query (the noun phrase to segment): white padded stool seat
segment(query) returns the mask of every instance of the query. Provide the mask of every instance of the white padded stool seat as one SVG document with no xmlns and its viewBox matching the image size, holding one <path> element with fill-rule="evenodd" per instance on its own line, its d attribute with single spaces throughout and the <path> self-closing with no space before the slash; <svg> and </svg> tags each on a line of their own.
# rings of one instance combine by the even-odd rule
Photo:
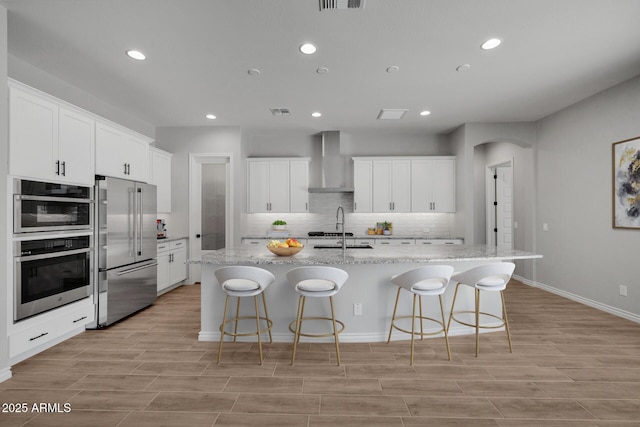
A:
<svg viewBox="0 0 640 427">
<path fill-rule="evenodd" d="M 251 266 L 227 266 L 218 268 L 214 273 L 217 280 L 226 296 L 222 322 L 219 328 L 220 332 L 220 338 L 217 363 L 220 364 L 224 339 L 225 336 L 232 336 L 235 343 L 238 336 L 248 336 L 257 335 L 259 352 L 259 359 L 261 366 L 263 362 L 263 356 L 261 335 L 268 332 L 270 342 L 272 342 L 272 335 L 271 330 L 273 323 L 269 318 L 263 291 L 275 280 L 275 276 L 267 270 Z M 251 316 L 240 316 L 240 301 L 242 297 L 254 297 L 254 304 L 255 314 Z M 255 320 L 255 330 L 244 332 L 238 332 L 239 320 Z M 235 316 L 227 320 L 227 315 L 230 297 L 237 297 Z M 262 295 L 262 301 L 265 315 L 261 318 L 258 300 L 258 295 Z M 226 325 L 233 322 L 234 324 L 233 331 L 227 331 Z"/>
<path fill-rule="evenodd" d="M 297 345 L 301 336 L 310 337 L 324 337 L 333 336 L 334 340 L 338 365 L 340 365 L 340 358 L 338 334 L 344 330 L 344 323 L 335 319 L 335 315 L 333 303 L 333 296 L 338 293 L 341 288 L 348 278 L 348 273 L 344 270 L 333 267 L 325 266 L 307 266 L 292 269 L 288 271 L 287 276 L 288 281 L 294 286 L 294 290 L 299 296 L 296 320 L 290 323 L 289 327 L 290 331 L 294 333 L 294 340 L 292 352 L 291 364 L 294 365 Z M 320 297 L 328 297 L 330 303 L 331 317 L 304 317 L 304 311 L 305 303 L 307 297 L 315 298 Z M 333 326 L 333 331 L 329 333 L 309 333 L 301 332 L 303 321 L 309 321 L 313 320 L 320 321 L 331 321 Z"/>
<path fill-rule="evenodd" d="M 413 365 L 414 357 L 414 346 L 415 336 L 419 335 L 421 340 L 426 336 L 444 334 L 447 349 L 448 359 L 451 360 L 451 354 L 449 344 L 442 299 L 442 295 L 446 290 L 454 270 L 453 266 L 443 265 L 429 265 L 410 270 L 392 277 L 391 282 L 398 287 L 387 343 L 389 343 L 394 329 L 411 335 L 410 365 Z M 440 309 L 440 320 L 422 315 L 422 296 L 438 296 Z M 411 315 L 396 316 L 398 304 L 402 288 L 413 294 L 413 309 Z M 431 332 L 424 332 L 423 325 L 424 320 L 431 322 L 439 326 L 438 330 Z M 401 319 L 411 319 L 411 330 L 400 327 L 397 322 Z M 419 300 L 419 315 L 416 315 L 416 296 Z M 420 332 L 415 331 L 415 322 L 419 320 Z"/>
<path fill-rule="evenodd" d="M 457 282 L 449 318 L 447 325 L 448 330 L 452 320 L 463 325 L 475 328 L 476 344 L 476 358 L 479 353 L 479 329 L 494 329 L 504 327 L 507 334 L 510 353 L 512 350 L 512 345 L 503 290 L 505 290 L 515 268 L 515 264 L 508 262 L 499 262 L 479 266 L 456 274 L 451 277 L 452 282 Z M 501 300 L 502 310 L 501 316 L 491 313 L 481 311 L 480 306 L 480 298 L 481 292 L 499 292 Z M 470 287 L 474 289 L 475 297 L 475 310 L 471 311 L 467 310 L 455 311 L 456 298 L 461 285 Z M 474 314 L 474 323 L 466 322 L 455 316 L 461 314 Z M 481 324 L 481 316 L 489 317 L 501 321 L 499 324 Z"/>
<path fill-rule="evenodd" d="M 229 291 L 241 292 L 245 292 L 259 290 L 260 288 L 259 284 L 253 280 L 247 279 L 229 279 L 222 284 L 223 289 Z"/>
</svg>

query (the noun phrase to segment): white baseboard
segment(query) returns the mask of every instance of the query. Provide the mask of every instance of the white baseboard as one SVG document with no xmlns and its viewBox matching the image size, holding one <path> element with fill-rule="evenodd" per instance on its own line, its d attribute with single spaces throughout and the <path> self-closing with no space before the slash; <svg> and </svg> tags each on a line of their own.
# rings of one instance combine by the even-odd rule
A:
<svg viewBox="0 0 640 427">
<path fill-rule="evenodd" d="M 568 292 L 537 282 L 532 281 L 519 276 L 514 275 L 513 278 L 528 286 L 535 287 L 571 300 L 611 314 L 631 321 L 636 323 L 640 323 L 640 315 L 633 313 L 605 304 Z"/>
<path fill-rule="evenodd" d="M 0 383 L 9 379 L 12 377 L 12 373 L 11 368 L 6 368 L 2 370 L 0 370 Z"/>
</svg>

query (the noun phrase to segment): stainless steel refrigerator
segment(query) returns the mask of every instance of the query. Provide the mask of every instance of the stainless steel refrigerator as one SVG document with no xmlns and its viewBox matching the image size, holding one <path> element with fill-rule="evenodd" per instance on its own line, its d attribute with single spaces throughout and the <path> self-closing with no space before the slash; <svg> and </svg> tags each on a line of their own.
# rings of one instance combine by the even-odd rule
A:
<svg viewBox="0 0 640 427">
<path fill-rule="evenodd" d="M 97 176 L 95 192 L 96 202 L 96 225 L 97 259 L 96 302 L 97 306 L 96 323 L 90 326 L 101 327 L 109 325 L 127 316 L 152 304 L 157 297 L 157 263 L 156 259 L 157 237 L 156 223 L 157 209 L 156 187 L 152 185 L 115 178 Z"/>
</svg>

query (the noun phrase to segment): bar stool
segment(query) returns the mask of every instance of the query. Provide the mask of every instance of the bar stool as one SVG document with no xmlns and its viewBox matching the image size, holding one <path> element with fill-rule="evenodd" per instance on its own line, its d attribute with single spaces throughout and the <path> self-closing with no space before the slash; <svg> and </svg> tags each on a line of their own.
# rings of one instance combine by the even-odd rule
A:
<svg viewBox="0 0 640 427">
<path fill-rule="evenodd" d="M 396 275 L 391 278 L 391 283 L 397 285 L 398 289 L 391 322 L 387 344 L 390 342 L 393 328 L 406 333 L 411 334 L 411 342 L 410 365 L 413 366 L 414 356 L 414 340 L 416 335 L 420 335 L 421 340 L 427 335 L 435 335 L 444 333 L 448 356 L 451 361 L 451 355 L 448 337 L 448 332 L 445 326 L 445 318 L 442 300 L 442 295 L 445 291 L 447 287 L 451 276 L 454 270 L 453 266 L 443 265 L 431 265 L 413 269 L 401 274 Z M 422 296 L 438 296 L 440 305 L 441 316 L 441 320 L 423 316 L 422 305 Z M 412 315 L 396 316 L 397 308 L 400 295 L 402 288 L 413 294 L 413 308 Z M 423 320 L 427 320 L 437 324 L 442 328 L 434 332 L 425 333 L 423 327 Z M 412 319 L 411 331 L 401 328 L 395 322 L 400 319 Z M 420 320 L 420 332 L 415 331 L 416 318 Z M 416 316 L 416 296 L 419 301 L 419 316 Z"/>
<path fill-rule="evenodd" d="M 270 272 L 260 268 L 249 266 L 229 266 L 217 269 L 214 274 L 226 296 L 223 321 L 219 328 L 221 333 L 219 346 L 217 363 L 220 364 L 222 352 L 222 348 L 225 335 L 232 336 L 235 343 L 238 336 L 244 336 L 257 335 L 259 351 L 260 364 L 263 365 L 263 357 L 261 335 L 268 332 L 270 342 L 272 342 L 271 328 L 273 323 L 269 318 L 263 291 L 275 280 L 275 276 Z M 241 298 L 254 296 L 255 316 L 239 316 Z M 245 319 L 256 319 L 256 331 L 238 333 L 238 321 Z M 227 314 L 230 297 L 237 297 L 237 302 L 235 316 L 227 321 Z M 258 295 L 262 295 L 264 310 L 264 317 L 260 317 Z M 226 332 L 226 324 L 235 321 L 234 332 Z M 266 328 L 261 328 L 261 321 L 266 322 Z"/>
<path fill-rule="evenodd" d="M 334 338 L 338 367 L 340 363 L 339 343 L 338 334 L 343 331 L 345 326 L 343 322 L 336 320 L 335 315 L 333 301 L 333 295 L 337 294 L 348 278 L 348 272 L 334 267 L 322 266 L 311 266 L 295 268 L 287 272 L 287 279 L 294 287 L 299 296 L 296 321 L 290 323 L 289 327 L 290 331 L 294 333 L 294 339 L 291 362 L 291 366 L 295 364 L 296 348 L 301 336 L 310 337 L 324 337 L 333 336 Z M 331 317 L 304 317 L 305 302 L 307 297 L 329 297 L 331 312 Z M 332 322 L 333 326 L 333 332 L 327 333 L 305 333 L 301 332 L 302 324 L 306 320 L 327 320 Z M 341 327 L 338 331 L 337 327 L 338 323 Z"/>
<path fill-rule="evenodd" d="M 505 327 L 509 345 L 510 352 L 512 352 L 512 346 L 505 303 L 503 292 L 507 285 L 515 268 L 515 264 L 508 262 L 485 264 L 451 276 L 451 280 L 457 282 L 450 315 L 447 326 L 448 329 L 452 319 L 458 323 L 475 328 L 476 342 L 476 358 L 479 353 L 479 328 L 487 328 L 491 329 Z M 493 292 L 500 292 L 502 308 L 502 317 L 493 314 L 480 311 L 480 291 Z M 468 286 L 475 289 L 475 311 L 454 311 L 457 296 L 460 285 Z M 456 318 L 455 315 L 464 313 L 473 313 L 475 316 L 475 323 L 466 323 Z M 486 316 L 500 320 L 502 322 L 497 325 L 480 325 L 480 315 Z"/>
</svg>

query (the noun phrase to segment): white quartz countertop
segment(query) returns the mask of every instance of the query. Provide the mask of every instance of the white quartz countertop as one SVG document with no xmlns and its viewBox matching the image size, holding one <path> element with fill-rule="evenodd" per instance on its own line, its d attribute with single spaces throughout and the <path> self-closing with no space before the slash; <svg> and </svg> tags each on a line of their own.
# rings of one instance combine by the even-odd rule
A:
<svg viewBox="0 0 640 427">
<path fill-rule="evenodd" d="M 464 240 L 464 237 L 434 237 L 422 235 L 375 235 L 362 234 L 358 235 L 345 236 L 348 239 L 408 239 L 431 240 Z M 246 236 L 241 237 L 244 239 L 249 239 L 286 240 L 287 238 L 304 239 L 340 239 L 342 236 L 309 236 L 297 235 L 291 234 L 293 235 L 278 237 L 270 237 L 264 235 Z"/>
<path fill-rule="evenodd" d="M 169 237 L 158 239 L 157 238 L 157 243 L 165 243 L 180 240 L 186 239 L 189 237 L 185 236 L 179 236 L 175 237 Z"/>
<path fill-rule="evenodd" d="M 443 245 L 431 246 L 427 245 L 413 246 L 391 246 L 377 247 L 373 249 L 348 249 L 344 251 L 340 249 L 315 249 L 306 247 L 296 255 L 285 257 L 278 256 L 270 252 L 265 246 L 242 245 L 236 247 L 217 250 L 203 255 L 201 259 L 191 259 L 187 263 L 232 265 L 237 264 L 280 264 L 303 265 L 350 264 L 385 264 L 408 263 L 428 263 L 466 261 L 482 261 L 493 260 L 497 261 L 542 258 L 542 255 L 518 250 L 498 250 L 494 247 L 483 245 Z"/>
</svg>

